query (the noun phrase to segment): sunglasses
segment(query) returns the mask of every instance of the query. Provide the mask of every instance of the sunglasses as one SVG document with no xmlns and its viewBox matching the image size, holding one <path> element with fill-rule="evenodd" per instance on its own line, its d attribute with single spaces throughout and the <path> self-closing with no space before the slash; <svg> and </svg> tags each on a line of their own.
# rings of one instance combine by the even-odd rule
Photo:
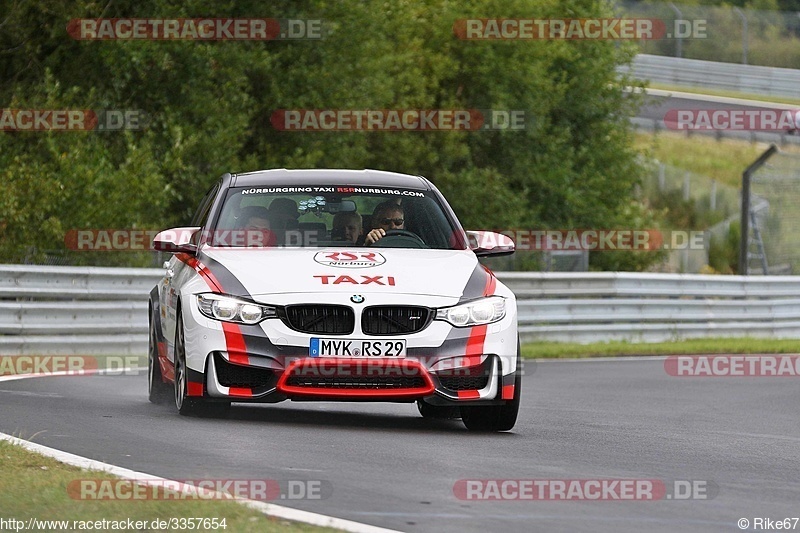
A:
<svg viewBox="0 0 800 533">
<path fill-rule="evenodd" d="M 401 226 L 405 223 L 403 218 L 385 218 L 381 220 L 381 225 L 388 225 L 393 223 L 396 226 Z"/>
</svg>

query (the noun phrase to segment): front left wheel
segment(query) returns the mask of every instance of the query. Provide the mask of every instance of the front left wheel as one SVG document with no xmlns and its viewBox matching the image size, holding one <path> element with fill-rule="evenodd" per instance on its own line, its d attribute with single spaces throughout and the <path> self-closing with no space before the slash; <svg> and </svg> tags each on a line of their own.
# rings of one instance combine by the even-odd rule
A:
<svg viewBox="0 0 800 533">
<path fill-rule="evenodd" d="M 462 422 L 471 431 L 481 431 L 488 432 L 509 431 L 515 426 L 519 411 L 521 395 L 522 368 L 520 348 L 518 343 L 517 364 L 515 374 L 514 394 L 513 398 L 502 405 L 490 406 L 470 406 L 461 407 Z"/>
</svg>

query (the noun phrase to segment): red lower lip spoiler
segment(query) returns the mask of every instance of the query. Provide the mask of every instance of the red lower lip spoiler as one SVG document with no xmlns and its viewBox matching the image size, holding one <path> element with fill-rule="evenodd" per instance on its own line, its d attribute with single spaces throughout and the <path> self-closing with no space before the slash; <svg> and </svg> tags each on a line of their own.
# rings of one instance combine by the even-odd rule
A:
<svg viewBox="0 0 800 533">
<path fill-rule="evenodd" d="M 427 371 L 419 361 L 407 359 L 385 358 L 308 358 L 294 360 L 280 377 L 277 386 L 278 391 L 288 395 L 339 397 L 373 397 L 377 398 L 420 397 L 433 394 L 435 387 Z M 359 381 L 387 379 L 395 377 L 420 377 L 424 382 L 419 386 L 409 387 L 359 388 Z M 348 378 L 353 386 L 344 385 L 332 387 L 328 386 L 300 385 L 288 384 L 289 379 L 296 376 L 312 378 Z"/>
</svg>

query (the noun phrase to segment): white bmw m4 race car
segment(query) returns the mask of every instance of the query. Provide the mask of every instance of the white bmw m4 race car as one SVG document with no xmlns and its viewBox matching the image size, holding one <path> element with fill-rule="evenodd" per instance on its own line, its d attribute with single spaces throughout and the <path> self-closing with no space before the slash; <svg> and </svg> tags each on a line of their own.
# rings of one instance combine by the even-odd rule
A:
<svg viewBox="0 0 800 533">
<path fill-rule="evenodd" d="M 174 402 L 180 414 L 221 416 L 236 402 L 272 403 L 288 400 L 416 402 L 423 418 L 461 418 L 469 430 L 510 431 L 516 422 L 521 394 L 521 373 L 515 297 L 477 257 L 514 253 L 513 241 L 492 232 L 466 232 L 437 188 L 423 177 L 371 170 L 277 170 L 223 175 L 201 201 L 190 227 L 169 229 L 156 235 L 153 248 L 174 253 L 149 300 L 149 399 L 155 403 Z"/>
</svg>

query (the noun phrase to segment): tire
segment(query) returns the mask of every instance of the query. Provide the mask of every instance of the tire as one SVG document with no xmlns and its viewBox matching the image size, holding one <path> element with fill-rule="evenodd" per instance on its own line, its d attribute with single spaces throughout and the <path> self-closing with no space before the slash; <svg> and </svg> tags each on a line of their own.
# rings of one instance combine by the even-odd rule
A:
<svg viewBox="0 0 800 533">
<path fill-rule="evenodd" d="M 426 403 L 424 400 L 417 400 L 417 407 L 422 417 L 428 419 L 457 419 L 461 417 L 459 406 L 437 406 Z"/>
<path fill-rule="evenodd" d="M 159 404 L 168 404 L 172 395 L 170 384 L 164 382 L 159 361 L 157 338 L 157 333 L 155 319 L 151 311 L 149 317 L 149 335 L 148 358 L 148 395 L 150 403 Z"/>
<path fill-rule="evenodd" d="M 210 417 L 224 417 L 230 412 L 230 402 L 213 402 L 197 397 L 188 397 L 188 371 L 185 359 L 185 340 L 182 316 L 178 310 L 176 326 L 175 347 L 175 370 L 174 393 L 175 405 L 180 415 L 187 416 Z"/>
<path fill-rule="evenodd" d="M 469 431 L 495 432 L 511 430 L 515 426 L 520 406 L 522 375 L 521 355 L 518 341 L 517 365 L 515 379 L 514 398 L 501 405 L 461 407 L 462 421 Z"/>
</svg>

